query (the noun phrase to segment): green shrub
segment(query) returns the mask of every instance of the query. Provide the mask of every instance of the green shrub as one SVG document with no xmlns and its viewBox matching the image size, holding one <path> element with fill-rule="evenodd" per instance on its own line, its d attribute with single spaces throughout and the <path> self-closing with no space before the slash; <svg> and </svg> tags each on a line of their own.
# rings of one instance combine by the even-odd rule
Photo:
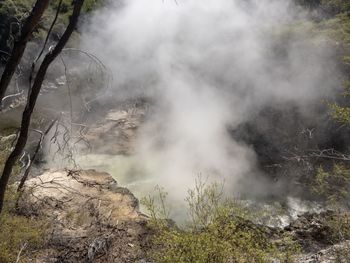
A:
<svg viewBox="0 0 350 263">
<path fill-rule="evenodd" d="M 336 14 L 348 11 L 350 10 L 350 2 L 347 0 L 321 0 L 321 4 L 322 8 L 332 14 Z"/>
<path fill-rule="evenodd" d="M 321 167 L 318 169 L 313 186 L 313 192 L 317 194 L 325 200 L 328 207 L 337 212 L 330 216 L 325 218 L 323 223 L 327 230 L 327 234 L 329 243 L 336 244 L 350 239 L 350 213 L 346 212 L 347 213 L 339 212 L 345 208 L 349 209 L 350 192 L 349 194 L 350 184 L 350 169 L 340 164 L 335 164 L 329 171 L 325 171 L 325 169 Z M 341 253 L 343 256 L 347 254 Z"/>
<path fill-rule="evenodd" d="M 23 246 L 22 259 L 27 253 L 31 252 L 42 245 L 44 238 L 45 231 L 47 228 L 44 221 L 37 218 L 30 218 L 23 216 L 17 214 L 15 210 L 16 202 L 18 195 L 15 190 L 15 187 L 9 187 L 6 193 L 4 207 L 3 211 L 0 216 L 0 262 L 5 263 L 16 262 L 17 255 Z M 0 130 L 0 173 L 2 172 L 3 166 L 10 151 L 11 145 L 14 138 L 8 136 L 15 133 L 15 129 Z M 18 174 L 20 169 L 19 165 L 16 165 L 13 173 Z M 21 262 L 26 262 L 22 260 Z"/>
<path fill-rule="evenodd" d="M 350 214 L 348 213 L 337 213 L 332 217 L 327 219 L 325 223 L 326 227 L 328 227 L 329 231 L 329 233 L 328 237 L 330 242 L 334 244 L 345 241 L 350 239 Z"/>
<path fill-rule="evenodd" d="M 156 262 L 163 263 L 188 263 L 192 262 L 201 263 L 217 263 L 236 262 L 240 263 L 269 262 L 274 258 L 278 258 L 284 260 L 283 262 L 292 262 L 292 254 L 296 253 L 298 248 L 295 244 L 284 239 L 283 248 L 279 250 L 277 245 L 272 241 L 268 230 L 264 227 L 252 222 L 254 215 L 239 202 L 230 200 L 224 200 L 218 184 L 211 184 L 207 186 L 198 180 L 195 189 L 189 190 L 189 194 L 186 199 L 189 210 L 189 216 L 190 220 L 186 226 L 181 228 L 165 219 L 168 218 L 159 216 L 169 215 L 165 202 L 166 194 L 158 188 L 159 197 L 157 202 L 155 198 L 149 196 L 141 201 L 144 206 L 148 209 L 152 219 L 150 225 L 154 232 L 152 240 L 152 249 L 149 256 Z"/>
<path fill-rule="evenodd" d="M 12 128 L 7 128 L 9 129 L 0 130 L 0 175 L 2 172 L 3 168 L 8 156 L 10 153 L 11 146 L 15 138 L 14 139 L 15 132 L 16 134 L 16 129 Z M 18 175 L 20 171 L 20 166 L 18 163 L 14 166 L 13 173 L 13 174 Z M 12 176 L 11 180 L 11 184 L 16 178 L 16 176 Z"/>
<path fill-rule="evenodd" d="M 28 254 L 32 256 L 36 249 L 40 248 L 43 245 L 46 229 L 48 229 L 45 221 L 37 218 L 30 218 L 17 214 L 14 209 L 17 196 L 14 189 L 10 187 L 7 192 L 5 200 L 5 206 L 0 218 L 0 227 L 1 231 L 0 240 L 0 263 L 11 263 L 16 262 L 17 255 L 21 249 L 21 262 L 28 262 L 24 260 Z"/>
<path fill-rule="evenodd" d="M 350 200 L 350 191 L 349 193 L 350 185 L 350 169 L 340 164 L 335 164 L 333 168 L 329 171 L 326 171 L 323 167 L 319 167 L 312 188 L 313 192 L 317 194 L 324 199 L 331 208 L 335 208 L 337 209 L 345 206 L 349 207 L 348 201 Z"/>
<path fill-rule="evenodd" d="M 0 50 L 5 52 L 10 53 L 13 47 L 15 40 L 19 37 L 22 25 L 24 21 L 28 16 L 36 0 L 0 0 Z M 49 28 L 55 16 L 60 0 L 51 0 L 48 8 L 44 14 L 38 27 L 34 33 L 34 41 L 42 42 L 46 37 Z M 72 0 L 63 0 L 58 18 L 55 26 L 52 31 L 52 36 L 61 35 L 63 29 L 67 24 L 72 11 Z M 83 7 L 83 13 L 87 14 L 103 4 L 103 0 L 86 0 Z M 0 58 L 6 62 L 7 56 L 3 54 L 0 54 Z"/>
</svg>

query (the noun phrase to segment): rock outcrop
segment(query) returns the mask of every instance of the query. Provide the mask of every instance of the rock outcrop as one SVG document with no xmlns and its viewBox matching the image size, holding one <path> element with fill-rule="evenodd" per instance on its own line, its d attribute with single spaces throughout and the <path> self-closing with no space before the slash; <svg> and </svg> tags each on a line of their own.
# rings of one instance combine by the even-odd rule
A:
<svg viewBox="0 0 350 263">
<path fill-rule="evenodd" d="M 350 262 L 350 241 L 344 241 L 347 237 L 345 234 L 347 231 L 342 224 L 343 220 L 345 220 L 350 216 L 347 214 L 338 213 L 331 211 L 326 211 L 321 213 L 307 213 L 300 215 L 298 219 L 294 221 L 284 229 L 284 233 L 287 233 L 293 237 L 300 245 L 304 254 L 296 259 L 294 263 L 346 263 Z"/>
<path fill-rule="evenodd" d="M 346 263 L 350 262 L 350 241 L 346 241 L 339 244 L 333 245 L 327 248 L 321 250 L 315 253 L 311 253 L 296 259 L 295 263 Z"/>
<path fill-rule="evenodd" d="M 45 217 L 49 225 L 47 244 L 30 259 L 36 262 L 72 262 L 112 262 L 116 263 L 137 262 L 144 260 L 147 243 L 147 218 L 139 212 L 138 201 L 129 190 L 118 186 L 117 182 L 108 174 L 97 172 L 93 170 L 83 171 L 68 171 L 48 171 L 43 174 L 28 181 L 19 205 L 19 210 L 27 215 Z"/>
<path fill-rule="evenodd" d="M 93 153 L 99 153 L 117 155 L 119 154 L 126 155 L 134 153 L 135 142 L 137 135 L 137 131 L 144 119 L 147 111 L 147 105 L 128 105 L 122 109 L 109 111 L 104 118 L 96 123 L 90 128 L 85 136 L 88 141 Z"/>
</svg>

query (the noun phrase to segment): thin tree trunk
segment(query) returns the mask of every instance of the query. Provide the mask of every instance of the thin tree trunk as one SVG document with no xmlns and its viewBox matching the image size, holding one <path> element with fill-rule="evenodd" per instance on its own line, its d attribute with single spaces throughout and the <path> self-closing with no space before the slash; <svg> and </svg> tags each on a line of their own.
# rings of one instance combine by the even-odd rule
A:
<svg viewBox="0 0 350 263">
<path fill-rule="evenodd" d="M 60 53 L 68 41 L 75 28 L 77 24 L 84 0 L 74 0 L 73 3 L 73 14 L 71 15 L 69 23 L 64 33 L 53 50 L 46 55 L 37 73 L 32 87 L 29 93 L 29 97 L 25 108 L 23 112 L 21 126 L 19 136 L 16 144 L 14 149 L 11 153 L 6 162 L 4 168 L 2 175 L 0 179 L 0 214 L 1 214 L 4 202 L 4 198 L 8 182 L 14 165 L 20 156 L 23 151 L 27 141 L 29 128 L 32 114 L 44 80 L 47 70 L 50 65 Z"/>
<path fill-rule="evenodd" d="M 5 95 L 7 89 L 13 76 L 26 48 L 27 43 L 32 35 L 33 30 L 35 29 L 39 22 L 44 12 L 48 6 L 50 0 L 37 0 L 35 5 L 32 10 L 29 16 L 26 20 L 22 28 L 20 37 L 15 43 L 10 57 L 6 64 L 5 68 L 0 81 L 0 111 L 2 107 L 2 101 Z"/>
<path fill-rule="evenodd" d="M 40 138 L 32 157 L 27 168 L 26 168 L 22 178 L 18 186 L 17 191 L 18 192 L 20 192 L 22 190 L 31 170 L 32 164 L 35 162 L 36 158 L 37 155 L 42 147 L 42 144 L 44 139 L 50 131 L 54 125 L 58 120 L 59 119 L 56 119 L 51 122 L 51 123 L 45 131 L 46 132 L 43 132 L 37 131 L 40 132 Z"/>
</svg>

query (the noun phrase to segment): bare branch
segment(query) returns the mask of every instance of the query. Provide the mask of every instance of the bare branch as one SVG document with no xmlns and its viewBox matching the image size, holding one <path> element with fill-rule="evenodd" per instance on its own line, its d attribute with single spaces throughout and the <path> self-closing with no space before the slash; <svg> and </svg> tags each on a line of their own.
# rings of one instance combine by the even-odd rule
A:
<svg viewBox="0 0 350 263">
<path fill-rule="evenodd" d="M 22 245 L 17 255 L 16 262 L 17 263 L 21 262 L 20 261 L 20 258 L 23 251 L 27 246 L 29 244 L 26 242 L 23 244 Z"/>
<path fill-rule="evenodd" d="M 36 159 L 38 153 L 42 147 L 42 143 L 45 137 L 50 131 L 58 119 L 56 119 L 51 122 L 51 123 L 45 131 L 46 132 L 41 132 L 43 131 L 33 129 L 33 131 L 34 131 L 40 134 L 40 138 L 32 157 L 32 159 L 30 159 L 30 155 L 28 153 L 29 159 L 29 161 L 21 180 L 19 186 L 18 184 L 17 192 L 21 191 L 29 175 L 32 165 L 32 164 Z"/>
</svg>

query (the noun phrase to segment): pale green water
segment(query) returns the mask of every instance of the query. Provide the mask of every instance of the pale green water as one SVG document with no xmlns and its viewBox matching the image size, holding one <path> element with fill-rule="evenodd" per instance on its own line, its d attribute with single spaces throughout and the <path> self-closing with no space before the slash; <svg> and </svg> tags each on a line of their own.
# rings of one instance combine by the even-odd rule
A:
<svg viewBox="0 0 350 263">
<path fill-rule="evenodd" d="M 144 197 L 149 196 L 154 196 L 157 200 L 157 192 L 155 188 L 159 183 L 154 175 L 154 171 L 156 170 L 156 161 L 153 163 L 148 160 L 148 163 L 139 163 L 140 161 L 134 156 L 115 155 L 97 154 L 88 154 L 90 155 L 81 156 L 76 160 L 82 169 L 94 169 L 98 171 L 109 173 L 118 183 L 122 187 L 128 188 L 139 200 Z M 166 201 L 172 219 L 180 223 L 184 222 L 186 215 L 186 209 L 184 209 L 184 202 L 179 202 L 168 198 Z M 141 211 L 147 214 L 146 208 L 141 205 L 140 207 Z M 180 199 L 184 200 L 185 196 Z M 169 189 L 165 189 L 166 193 Z"/>
<path fill-rule="evenodd" d="M 98 171 L 105 172 L 109 173 L 118 183 L 121 187 L 125 187 L 129 189 L 137 198 L 141 198 L 147 195 L 152 192 L 154 188 L 157 183 L 151 179 L 152 177 L 152 164 L 144 164 L 140 165 L 134 156 L 115 155 L 99 154 L 90 154 L 88 155 L 81 156 L 77 159 L 77 163 L 84 169 L 94 169 Z"/>
</svg>

